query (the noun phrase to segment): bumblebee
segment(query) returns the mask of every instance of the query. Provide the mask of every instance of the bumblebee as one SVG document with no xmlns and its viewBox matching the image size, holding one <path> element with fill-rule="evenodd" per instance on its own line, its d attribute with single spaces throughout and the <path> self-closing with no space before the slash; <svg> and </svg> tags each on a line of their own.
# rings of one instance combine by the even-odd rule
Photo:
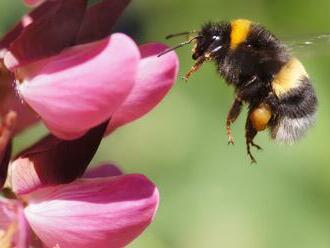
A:
<svg viewBox="0 0 330 248">
<path fill-rule="evenodd" d="M 188 44 L 194 43 L 192 58 L 196 62 L 185 75 L 185 81 L 206 62 L 211 61 L 215 62 L 217 70 L 222 78 L 235 89 L 235 97 L 226 119 L 226 128 L 229 144 L 234 144 L 231 127 L 239 115 L 243 104 L 247 104 L 249 109 L 246 121 L 245 132 L 247 151 L 252 163 L 257 162 L 251 152 L 251 146 L 261 150 L 261 147 L 254 143 L 254 139 L 258 132 L 268 129 L 272 138 L 277 141 L 284 143 L 293 143 L 303 137 L 307 131 L 315 123 L 318 101 L 308 75 L 302 63 L 296 58 L 290 55 L 287 47 L 274 35 L 259 24 L 243 19 L 238 19 L 230 22 L 210 23 L 204 24 L 199 32 L 189 32 L 190 38 L 185 42 L 163 52 L 160 56 L 168 52 Z M 189 34 L 185 32 L 179 34 L 171 35 L 167 38 L 179 35 Z"/>
</svg>

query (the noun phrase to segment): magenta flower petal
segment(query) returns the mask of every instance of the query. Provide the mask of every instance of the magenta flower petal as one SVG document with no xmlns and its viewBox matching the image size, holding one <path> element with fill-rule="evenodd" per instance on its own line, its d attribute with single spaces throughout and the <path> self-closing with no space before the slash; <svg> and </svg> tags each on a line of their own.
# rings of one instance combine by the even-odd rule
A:
<svg viewBox="0 0 330 248">
<path fill-rule="evenodd" d="M 57 186 L 41 189 L 26 196 L 29 204 L 25 209 L 25 215 L 33 230 L 36 234 L 44 243 L 48 247 L 53 247 L 70 248 L 74 247 L 85 248 L 95 247 L 100 248 L 117 248 L 125 246 L 143 232 L 143 231 L 151 222 L 154 216 L 158 206 L 159 196 L 158 191 L 154 184 L 145 177 L 141 175 L 128 175 L 116 177 L 78 180 L 70 184 Z"/>
<path fill-rule="evenodd" d="M 173 85 L 176 79 L 178 71 L 178 59 L 176 53 L 172 52 L 163 57 L 157 57 L 158 54 L 166 49 L 166 46 L 156 43 L 152 44 L 147 44 L 140 47 L 142 58 L 139 64 L 137 77 L 133 88 L 129 95 L 113 116 L 112 120 L 107 130 L 107 134 L 120 126 L 137 119 L 144 115 L 154 108 L 164 97 Z"/>
<path fill-rule="evenodd" d="M 6 62 L 6 67 L 12 70 L 17 67 L 57 54 L 65 48 L 70 46 L 74 43 L 86 10 L 86 0 L 56 0 L 61 3 L 54 13 L 24 28 L 18 38 L 11 43 L 9 49 L 10 53 L 7 57 Z M 47 12 L 49 10 L 43 10 Z"/>
<path fill-rule="evenodd" d="M 91 130 L 87 134 L 76 140 L 61 140 L 51 135 L 49 135 L 42 139 L 34 145 L 21 153 L 10 165 L 10 180 L 13 191 L 18 194 L 26 194 L 38 188 L 63 183 L 68 183 L 83 175 L 87 167 L 95 154 L 104 134 L 107 123 L 106 122 Z"/>
<path fill-rule="evenodd" d="M 24 213 L 23 207 L 20 203 L 19 209 L 18 207 L 17 213 L 18 219 L 17 218 L 18 224 L 18 232 L 16 238 L 16 247 L 19 248 L 27 248 L 29 247 L 28 242 L 29 242 L 31 238 L 29 237 L 31 236 L 29 227 Z"/>
<path fill-rule="evenodd" d="M 120 168 L 115 165 L 106 163 L 108 164 L 106 164 L 98 165 L 87 170 L 83 176 L 83 178 L 91 178 L 108 177 L 124 175 Z"/>
<path fill-rule="evenodd" d="M 32 70 L 24 73 L 25 80 L 19 87 L 20 93 L 26 102 L 39 114 L 53 134 L 63 139 L 73 139 L 80 136 L 89 129 L 100 124 L 110 117 L 127 96 L 132 88 L 140 55 L 138 49 L 133 41 L 125 35 L 121 34 L 114 34 L 109 38 L 96 42 L 67 49 L 57 56 L 51 57 L 41 62 L 34 65 Z"/>
<path fill-rule="evenodd" d="M 99 3 L 92 6 L 87 9 L 86 13 L 76 40 L 77 44 L 81 44 L 97 40 L 102 39 L 110 35 L 112 29 L 115 23 L 126 7 L 129 4 L 130 0 L 104 0 Z"/>
<path fill-rule="evenodd" d="M 11 186 L 14 192 L 17 193 L 24 193 L 29 192 L 43 185 L 41 178 L 38 174 L 36 169 L 35 169 L 33 161 L 31 161 L 27 158 L 18 158 L 10 164 L 9 168 L 10 172 L 11 180 Z"/>
<path fill-rule="evenodd" d="M 7 199 L 0 196 L 0 230 L 4 231 L 5 230 L 6 230 L 12 221 L 12 217 L 11 219 L 10 216 L 8 216 L 7 204 L 11 201 Z"/>
</svg>

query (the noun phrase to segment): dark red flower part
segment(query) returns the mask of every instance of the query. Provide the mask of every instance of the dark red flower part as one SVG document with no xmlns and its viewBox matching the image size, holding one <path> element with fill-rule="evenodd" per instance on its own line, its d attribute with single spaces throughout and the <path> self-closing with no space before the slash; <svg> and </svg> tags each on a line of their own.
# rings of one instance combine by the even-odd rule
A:
<svg viewBox="0 0 330 248">
<path fill-rule="evenodd" d="M 74 140 L 62 140 L 52 135 L 48 135 L 29 148 L 19 154 L 16 159 L 12 162 L 10 167 L 11 173 L 11 179 L 12 187 L 15 193 L 24 194 L 43 186 L 48 186 L 71 182 L 83 175 L 85 171 L 96 152 L 101 141 L 109 121 L 107 121 L 92 129 L 82 137 Z M 15 187 L 20 184 L 19 188 Z M 22 181 L 26 182 L 23 185 Z"/>
<path fill-rule="evenodd" d="M 29 14 L 23 17 L 21 21 L 0 41 L 0 49 L 2 57 L 5 50 L 9 49 L 11 60 L 5 65 L 10 69 L 23 66 L 27 64 L 59 53 L 65 48 L 98 40 L 109 36 L 115 23 L 131 0 L 114 1 L 116 0 L 104 0 L 87 8 L 87 0 L 58 0 L 54 1 L 47 1 L 37 7 Z"/>
<path fill-rule="evenodd" d="M 110 35 L 114 25 L 124 10 L 130 2 L 130 0 L 123 0 L 119 1 L 109 0 L 104 0 L 99 3 L 91 6 L 86 10 L 86 13 L 79 32 L 76 40 L 76 44 L 82 44 L 102 39 Z"/>
<path fill-rule="evenodd" d="M 7 51 L 11 43 L 17 39 L 18 37 L 22 32 L 24 28 L 33 23 L 38 22 L 47 17 L 50 16 L 54 15 L 61 5 L 62 1 L 57 0 L 59 1 L 48 1 L 43 4 L 29 13 L 23 16 L 19 22 L 7 33 L 4 35 L 0 41 L 0 57 L 3 57 L 5 52 Z"/>
<path fill-rule="evenodd" d="M 0 189 L 2 188 L 6 180 L 7 176 L 7 170 L 11 155 L 12 145 L 11 143 L 13 131 L 15 125 L 16 119 L 16 113 L 14 112 L 9 112 L 3 119 L 1 122 L 0 131 Z"/>
<path fill-rule="evenodd" d="M 85 14 L 85 12 L 87 5 L 86 0 L 60 0 L 61 4 L 49 7 L 51 15 L 47 15 L 47 18 L 42 18 L 31 25 L 28 25 L 14 41 L 10 44 L 9 49 L 11 53 L 11 56 L 16 59 L 11 60 L 11 64 L 6 66 L 12 69 L 43 58 L 57 54 L 67 47 L 74 45 L 78 33 Z M 38 8 L 44 8 L 44 5 L 50 3 L 46 2 Z"/>
</svg>

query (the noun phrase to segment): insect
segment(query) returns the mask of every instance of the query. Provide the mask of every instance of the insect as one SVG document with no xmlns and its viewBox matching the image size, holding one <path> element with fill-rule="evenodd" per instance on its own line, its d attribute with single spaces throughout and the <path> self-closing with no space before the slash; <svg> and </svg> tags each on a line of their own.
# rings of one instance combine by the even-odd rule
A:
<svg viewBox="0 0 330 248">
<path fill-rule="evenodd" d="M 226 130 L 229 144 L 234 144 L 231 126 L 239 116 L 243 104 L 247 104 L 249 109 L 245 127 L 245 133 L 247 153 L 253 163 L 257 162 L 251 152 L 251 146 L 261 150 L 261 147 L 254 143 L 254 139 L 258 132 L 268 129 L 272 138 L 283 143 L 293 143 L 303 137 L 307 131 L 315 123 L 318 101 L 306 70 L 300 61 L 291 55 L 287 46 L 261 25 L 244 19 L 238 19 L 230 22 L 210 23 L 203 25 L 200 31 L 185 32 L 168 36 L 169 38 L 181 35 L 189 35 L 188 40 L 163 52 L 159 56 L 183 46 L 193 43 L 192 57 L 195 63 L 185 75 L 185 81 L 206 62 L 211 61 L 215 62 L 219 73 L 229 85 L 233 85 L 235 90 L 235 97 L 226 119 Z"/>
</svg>

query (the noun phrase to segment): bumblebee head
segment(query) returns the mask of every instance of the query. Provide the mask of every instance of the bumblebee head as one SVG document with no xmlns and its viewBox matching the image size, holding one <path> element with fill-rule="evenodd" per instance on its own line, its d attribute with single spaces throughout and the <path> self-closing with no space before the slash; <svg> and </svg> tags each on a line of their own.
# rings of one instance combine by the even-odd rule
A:
<svg viewBox="0 0 330 248">
<path fill-rule="evenodd" d="M 169 35 L 166 37 L 167 39 L 179 36 L 186 35 L 187 40 L 173 47 L 166 50 L 159 54 L 159 57 L 169 52 L 192 43 L 193 44 L 192 55 L 192 59 L 196 60 L 201 57 L 205 56 L 208 58 L 213 57 L 210 55 L 219 56 L 225 54 L 230 46 L 230 28 L 231 28 L 229 23 L 213 23 L 211 22 L 206 24 L 202 27 L 200 31 L 184 32 Z"/>
<path fill-rule="evenodd" d="M 185 75 L 184 79 L 187 80 L 193 72 L 197 71 L 204 62 L 215 59 L 219 61 L 224 58 L 230 47 L 230 36 L 231 28 L 230 23 L 210 23 L 205 24 L 200 31 L 184 32 L 169 35 L 165 38 L 170 38 L 178 36 L 187 35 L 187 41 L 181 43 L 160 53 L 158 56 L 161 56 L 169 52 L 192 43 L 194 44 L 192 51 L 193 52 L 192 57 L 195 62 L 193 66 Z"/>
<path fill-rule="evenodd" d="M 206 57 L 207 59 L 211 59 L 217 57 L 221 57 L 225 55 L 228 50 L 230 46 L 230 26 L 225 23 L 208 23 L 203 26 L 196 39 L 193 41 L 194 43 L 192 58 L 196 60 L 202 57 Z"/>
</svg>

